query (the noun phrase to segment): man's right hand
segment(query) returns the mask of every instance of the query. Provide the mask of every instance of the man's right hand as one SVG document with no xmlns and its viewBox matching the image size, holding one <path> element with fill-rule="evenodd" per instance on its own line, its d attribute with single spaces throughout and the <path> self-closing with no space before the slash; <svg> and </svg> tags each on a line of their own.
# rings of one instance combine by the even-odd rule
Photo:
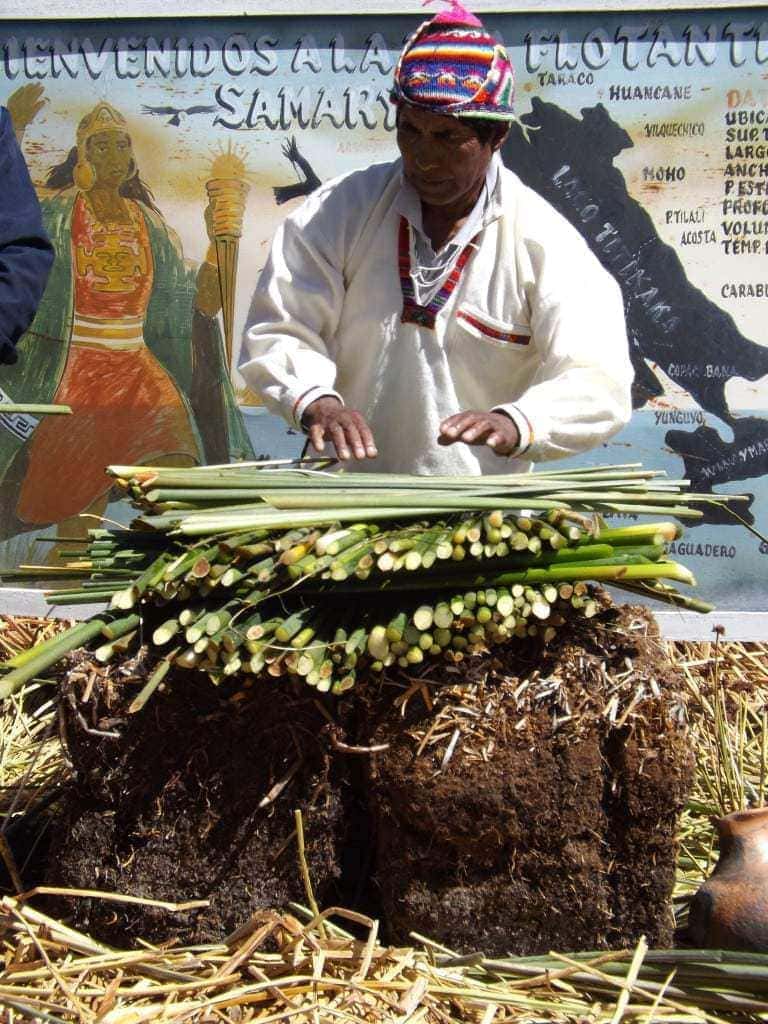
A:
<svg viewBox="0 0 768 1024">
<path fill-rule="evenodd" d="M 347 408 L 334 396 L 324 396 L 309 404 L 302 415 L 302 424 L 307 431 L 313 447 L 318 454 L 322 454 L 326 442 L 333 443 L 339 460 L 375 458 L 378 454 L 372 432 L 361 413 Z"/>
</svg>

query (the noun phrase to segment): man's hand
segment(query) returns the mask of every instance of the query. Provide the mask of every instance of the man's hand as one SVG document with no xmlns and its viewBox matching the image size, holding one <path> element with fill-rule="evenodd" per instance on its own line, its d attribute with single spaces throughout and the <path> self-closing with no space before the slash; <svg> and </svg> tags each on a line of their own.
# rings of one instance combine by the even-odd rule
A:
<svg viewBox="0 0 768 1024">
<path fill-rule="evenodd" d="M 438 443 L 445 446 L 460 442 L 472 445 L 482 445 L 487 446 L 500 456 L 508 456 L 515 452 L 520 442 L 520 434 L 512 418 L 501 412 L 486 412 L 473 410 L 458 413 L 444 420 L 440 425 Z"/>
<path fill-rule="evenodd" d="M 347 409 L 334 396 L 324 396 L 309 404 L 302 417 L 302 424 L 307 429 L 311 443 L 318 454 L 323 453 L 325 441 L 333 442 L 339 460 L 375 458 L 378 453 L 372 433 L 363 416 L 358 411 Z"/>
</svg>

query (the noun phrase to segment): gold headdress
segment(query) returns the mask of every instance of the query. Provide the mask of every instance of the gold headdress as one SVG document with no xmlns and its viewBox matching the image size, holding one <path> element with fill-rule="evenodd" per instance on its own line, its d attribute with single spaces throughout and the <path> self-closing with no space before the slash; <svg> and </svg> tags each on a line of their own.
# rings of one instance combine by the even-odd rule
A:
<svg viewBox="0 0 768 1024">
<path fill-rule="evenodd" d="M 74 181 L 76 186 L 83 191 L 88 191 L 93 185 L 95 181 L 95 174 L 87 156 L 87 142 L 92 136 L 107 131 L 128 132 L 128 126 L 126 120 L 119 111 L 106 101 L 101 101 L 94 107 L 92 111 L 83 117 L 78 126 L 76 137 L 78 153 L 78 160 L 74 172 Z"/>
</svg>

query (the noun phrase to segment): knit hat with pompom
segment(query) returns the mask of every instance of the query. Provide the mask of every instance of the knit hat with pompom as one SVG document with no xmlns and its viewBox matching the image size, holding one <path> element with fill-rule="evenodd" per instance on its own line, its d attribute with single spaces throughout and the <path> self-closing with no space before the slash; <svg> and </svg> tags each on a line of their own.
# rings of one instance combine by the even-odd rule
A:
<svg viewBox="0 0 768 1024">
<path fill-rule="evenodd" d="M 437 113 L 461 117 L 508 121 L 513 120 L 514 80 L 513 66 L 503 45 L 487 32 L 480 20 L 455 0 L 443 0 L 451 6 L 422 24 L 406 43 L 397 64 L 391 98 L 395 104 L 404 103 Z"/>
</svg>

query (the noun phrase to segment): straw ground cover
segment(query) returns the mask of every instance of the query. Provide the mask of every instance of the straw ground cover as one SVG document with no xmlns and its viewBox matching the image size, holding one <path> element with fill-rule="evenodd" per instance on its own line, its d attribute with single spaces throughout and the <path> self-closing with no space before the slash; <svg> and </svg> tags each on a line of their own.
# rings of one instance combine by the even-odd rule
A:
<svg viewBox="0 0 768 1024">
<path fill-rule="evenodd" d="M 45 835 L 50 819 L 46 813 L 48 806 L 54 802 L 67 775 L 67 770 L 57 726 L 57 696 L 55 687 L 34 681 L 24 691 L 4 703 L 0 715 L 0 858 L 9 880 L 17 892 L 22 885 L 22 879 Z M 67 629 L 69 622 L 28 617 L 0 618 L 0 648 L 3 658 L 11 657 Z M 18 865 L 11 852 L 11 845 L 24 846 L 24 856 Z"/>
<path fill-rule="evenodd" d="M 389 949 L 378 941 L 376 923 L 342 911 L 325 921 L 296 905 L 258 914 L 220 944 L 188 948 L 143 946 L 130 952 L 112 950 L 40 913 L 38 899 L 7 896 L 0 903 L 5 968 L 0 974 L 0 1003 L 5 1021 L 104 1021 L 113 1024 L 153 1021 L 350 1021 L 447 1022 L 667 1020 L 671 1022 L 768 1019 L 768 956 L 647 950 L 644 944 L 625 952 L 488 961 L 479 953 L 459 958 L 426 938 L 412 937 L 413 946 Z M 692 741 L 699 762 L 697 782 L 681 827 L 681 855 L 675 896 L 680 911 L 712 863 L 710 815 L 763 801 L 766 786 L 765 699 L 768 692 L 768 646 L 729 643 L 717 636 L 713 643 L 668 645 L 688 686 Z M 9 787 L 3 802 L 4 830 L 32 793 L 37 799 L 63 779 L 66 767 L 41 722 L 54 713 L 34 689 L 5 707 L 0 723 L 0 743 L 14 758 L 4 762 Z M 14 779 L 24 793 L 12 813 Z"/>
<path fill-rule="evenodd" d="M 718 859 L 709 817 L 766 804 L 768 794 L 768 645 L 727 642 L 716 632 L 712 643 L 680 643 L 672 646 L 687 689 L 691 737 L 697 757 L 696 782 L 680 824 L 678 868 L 675 898 L 677 916 L 680 923 L 685 924 L 688 901 Z"/>
</svg>

